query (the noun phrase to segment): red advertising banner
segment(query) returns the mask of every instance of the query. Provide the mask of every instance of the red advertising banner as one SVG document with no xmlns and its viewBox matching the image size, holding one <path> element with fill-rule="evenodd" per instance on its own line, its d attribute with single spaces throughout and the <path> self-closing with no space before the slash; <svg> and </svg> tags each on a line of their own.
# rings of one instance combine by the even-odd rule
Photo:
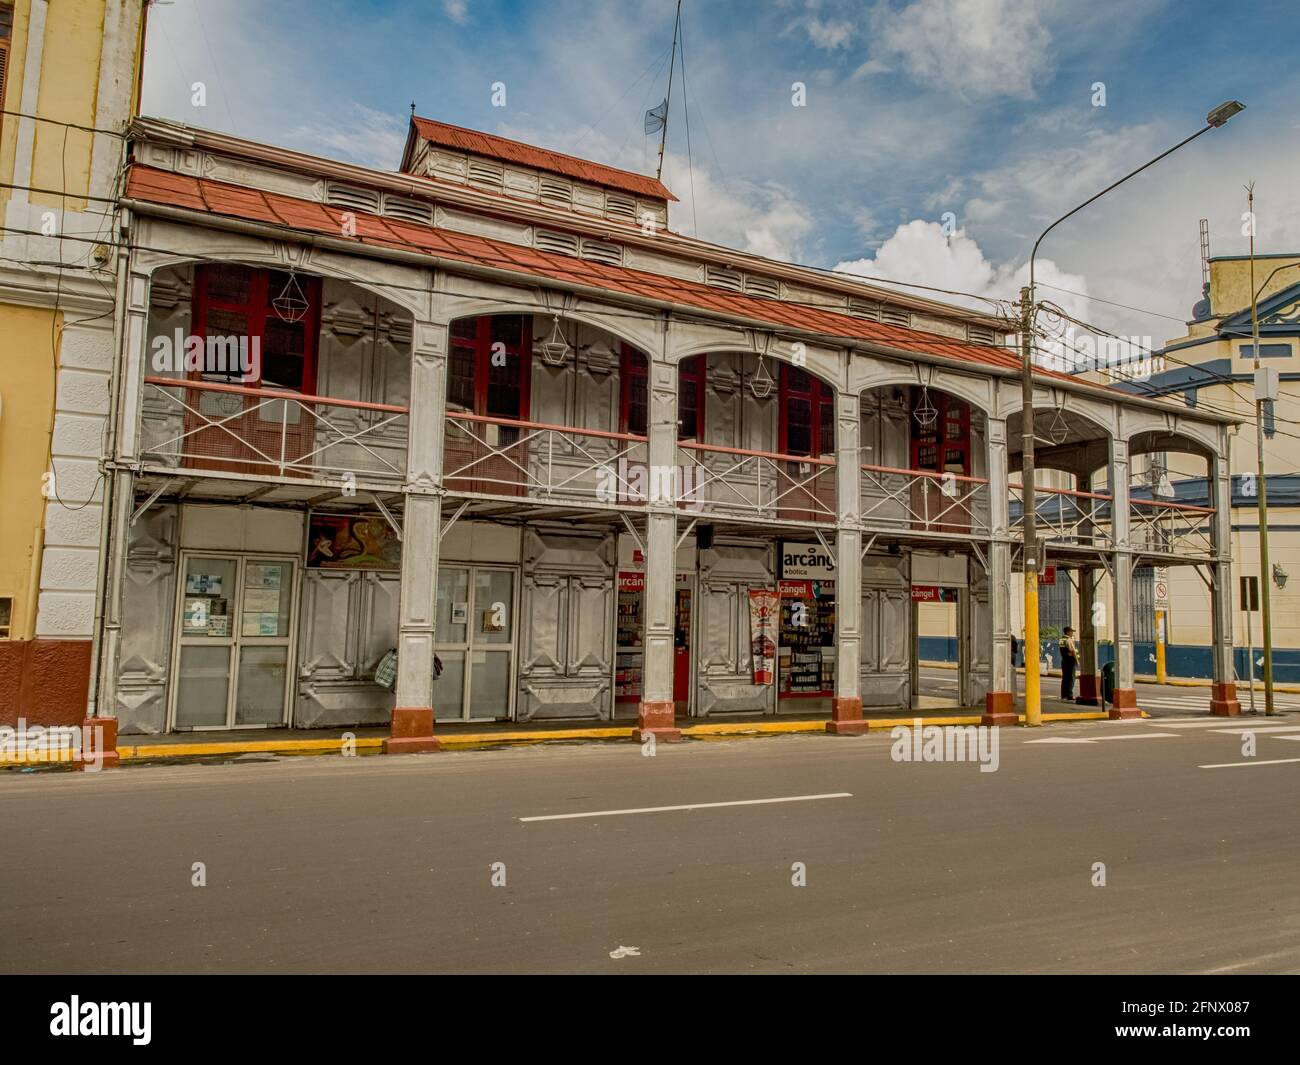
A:
<svg viewBox="0 0 1300 1065">
<path fill-rule="evenodd" d="M 1037 582 L 1040 585 L 1054 586 L 1056 582 L 1057 571 L 1055 566 L 1048 565 L 1038 573 Z"/>
<path fill-rule="evenodd" d="M 779 595 L 783 598 L 813 598 L 813 586 L 811 581 L 798 581 L 780 580 L 779 585 Z"/>
<path fill-rule="evenodd" d="M 941 590 L 939 586 L 931 585 L 911 585 L 911 599 L 915 602 L 938 602 L 941 598 Z"/>
<path fill-rule="evenodd" d="M 620 571 L 618 578 L 618 591 L 623 592 L 639 592 L 644 590 L 644 573 L 632 571 Z"/>
<path fill-rule="evenodd" d="M 773 684 L 775 679 L 776 639 L 780 605 L 777 593 L 769 589 L 750 589 L 749 594 L 753 679 L 754 684 L 762 685 Z"/>
</svg>

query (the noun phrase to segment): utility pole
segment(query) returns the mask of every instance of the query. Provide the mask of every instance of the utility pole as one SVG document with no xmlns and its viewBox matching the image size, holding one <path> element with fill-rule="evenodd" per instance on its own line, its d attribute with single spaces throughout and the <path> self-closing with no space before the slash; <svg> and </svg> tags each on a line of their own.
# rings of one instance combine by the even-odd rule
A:
<svg viewBox="0 0 1300 1065">
<path fill-rule="evenodd" d="M 1258 515 L 1263 656 L 1263 673 L 1266 716 L 1275 716 L 1272 651 L 1271 604 L 1271 573 L 1267 524 L 1268 516 L 1264 441 L 1263 408 L 1272 386 L 1261 387 L 1264 376 L 1261 372 L 1260 339 L 1258 313 L 1258 291 L 1255 284 L 1255 216 L 1253 208 L 1253 183 L 1247 186 L 1249 234 L 1252 336 L 1255 383 L 1255 419 L 1257 470 L 1256 483 Z"/>
<path fill-rule="evenodd" d="M 670 73 L 667 94 L 664 104 L 664 111 L 661 141 L 658 150 L 658 161 L 656 173 L 656 180 L 661 179 L 663 166 L 668 122 L 671 105 L 671 96 L 676 54 L 680 29 L 682 0 L 678 0 L 670 61 Z"/>
<path fill-rule="evenodd" d="M 1039 567 L 1036 521 L 1035 466 L 1034 458 L 1035 426 L 1033 399 L 1033 345 L 1034 303 L 1032 286 L 1025 286 L 1020 291 L 1021 316 L 1022 380 L 1022 466 L 1023 547 L 1025 660 L 1025 723 L 1028 727 L 1041 725 L 1041 646 L 1037 579 Z"/>
</svg>

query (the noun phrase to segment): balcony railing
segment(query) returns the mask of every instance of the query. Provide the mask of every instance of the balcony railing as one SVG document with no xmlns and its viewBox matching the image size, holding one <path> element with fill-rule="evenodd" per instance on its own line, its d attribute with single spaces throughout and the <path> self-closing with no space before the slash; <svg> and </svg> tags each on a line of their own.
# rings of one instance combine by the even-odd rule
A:
<svg viewBox="0 0 1300 1065">
<path fill-rule="evenodd" d="M 324 480 L 334 483 L 350 478 L 399 483 L 405 478 L 408 409 L 403 407 L 207 381 L 146 376 L 142 423 L 142 454 L 146 461 L 191 470 Z"/>
<path fill-rule="evenodd" d="M 1214 552 L 1213 527 L 1214 508 L 1165 500 L 1142 499 L 1130 501 L 1130 540 L 1134 548 L 1152 552 L 1182 555 L 1212 556 Z"/>
<path fill-rule="evenodd" d="M 642 506 L 653 489 L 645 464 L 646 438 L 639 435 L 448 411 L 445 440 L 444 483 L 453 492 Z"/>
<path fill-rule="evenodd" d="M 772 520 L 812 522 L 834 522 L 836 518 L 835 460 L 685 441 L 677 442 L 678 467 L 675 477 L 683 489 L 678 495 L 679 507 L 705 513 Z"/>
<path fill-rule="evenodd" d="M 986 535 L 990 532 L 989 485 L 986 479 L 956 474 L 861 464 L 862 520 L 865 528 L 884 531 L 911 531 Z"/>
<path fill-rule="evenodd" d="M 1095 547 L 1109 547 L 1112 543 L 1111 517 L 1112 497 L 1107 494 L 1085 491 L 1037 486 L 1035 490 L 1035 515 L 1038 535 L 1055 544 Z M 1024 484 L 1013 483 L 1008 486 L 1010 505 L 1010 528 L 1013 533 L 1024 528 Z"/>
</svg>

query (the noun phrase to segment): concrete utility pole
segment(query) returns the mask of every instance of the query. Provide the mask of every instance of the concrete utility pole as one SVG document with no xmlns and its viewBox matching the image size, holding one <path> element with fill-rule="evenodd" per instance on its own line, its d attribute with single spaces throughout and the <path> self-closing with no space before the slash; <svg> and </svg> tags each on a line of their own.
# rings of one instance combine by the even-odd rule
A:
<svg viewBox="0 0 1300 1065">
<path fill-rule="evenodd" d="M 1273 679 L 1271 609 L 1271 574 L 1267 522 L 1268 518 L 1263 416 L 1264 402 L 1277 399 L 1276 370 L 1264 371 L 1261 364 L 1258 307 L 1259 292 L 1255 284 L 1255 221 L 1252 184 L 1247 186 L 1250 259 L 1251 311 L 1255 396 L 1254 409 L 1255 417 L 1257 470 L 1256 483 L 1258 514 L 1263 657 L 1263 673 L 1266 716 L 1276 716 Z M 1253 663 L 1251 671 L 1253 687 Z"/>
<path fill-rule="evenodd" d="M 1034 311 L 1033 269 L 1031 256 L 1030 285 L 1021 289 L 1022 405 L 1022 466 L 1021 470 L 1023 519 L 1024 624 L 1025 642 L 1025 723 L 1028 727 L 1041 725 L 1041 649 L 1037 576 L 1039 565 L 1037 549 L 1034 443 L 1033 387 L 1032 368 Z"/>
<path fill-rule="evenodd" d="M 1037 251 L 1043 240 L 1055 227 L 1117 187 L 1210 130 L 1221 126 L 1246 106 L 1235 100 L 1222 103 L 1208 113 L 1204 127 L 1124 176 L 1051 223 L 1035 241 L 1029 260 L 1029 285 L 1021 290 L 1022 422 L 1023 544 L 1025 641 L 1027 653 L 1031 646 L 1035 651 L 1033 664 L 1026 653 L 1026 684 L 1025 707 L 1026 725 L 1041 725 L 1041 686 L 1037 656 L 1040 649 L 1040 635 L 1038 627 L 1038 569 L 1040 561 L 1036 525 L 1036 495 L 1034 481 L 1033 336 L 1036 305 L 1035 280 L 1035 263 Z"/>
</svg>

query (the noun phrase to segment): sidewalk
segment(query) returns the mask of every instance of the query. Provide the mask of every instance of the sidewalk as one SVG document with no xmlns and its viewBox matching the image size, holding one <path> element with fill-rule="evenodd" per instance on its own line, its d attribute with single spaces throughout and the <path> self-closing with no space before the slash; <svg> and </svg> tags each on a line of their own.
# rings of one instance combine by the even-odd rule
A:
<svg viewBox="0 0 1300 1065">
<path fill-rule="evenodd" d="M 341 754 L 346 750 L 357 756 L 380 755 L 388 727 L 366 727 L 340 730 L 296 729 L 245 730 L 121 737 L 117 749 L 122 763 L 141 764 L 230 759 L 245 756 L 303 756 Z M 531 744 L 609 741 L 631 742 L 636 723 L 630 722 L 584 726 L 570 721 L 520 724 L 509 722 L 474 722 L 436 723 L 435 732 L 442 750 L 468 750 Z M 802 733 L 825 734 L 829 718 L 825 714 L 746 715 L 718 722 L 680 716 L 676 722 L 686 740 L 712 741 Z M 980 725 L 983 710 L 948 706 L 912 709 L 874 711 L 865 716 L 869 730 L 890 729 L 920 719 L 924 725 L 945 726 Z M 1044 702 L 1043 722 L 1099 720 L 1107 716 L 1099 710 L 1087 710 L 1052 700 Z M 0 768 L 54 766 L 69 759 L 0 755 Z"/>
</svg>

